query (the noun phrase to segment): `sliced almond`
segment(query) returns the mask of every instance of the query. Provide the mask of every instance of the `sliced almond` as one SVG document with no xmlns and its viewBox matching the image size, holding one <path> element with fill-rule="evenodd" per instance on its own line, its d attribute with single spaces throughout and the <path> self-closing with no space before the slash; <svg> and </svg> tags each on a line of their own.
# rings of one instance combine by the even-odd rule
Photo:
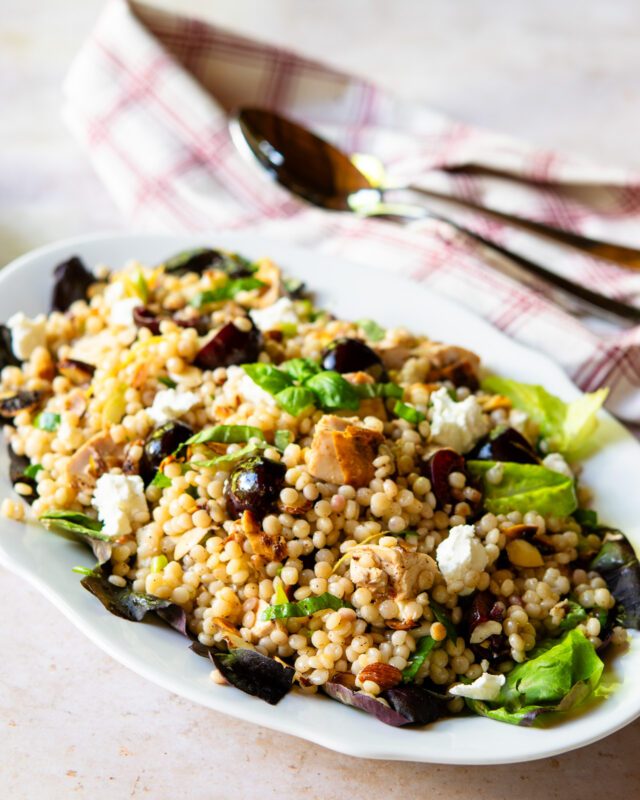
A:
<svg viewBox="0 0 640 800">
<path fill-rule="evenodd" d="M 516 539 L 511 541 L 506 545 L 506 549 L 509 560 L 514 566 L 525 568 L 532 568 L 544 566 L 544 561 L 540 552 L 535 546 L 523 539 Z"/>
<path fill-rule="evenodd" d="M 179 561 L 190 552 L 191 549 L 201 542 L 208 532 L 206 529 L 194 528 L 193 529 L 182 534 L 176 544 L 174 551 L 174 560 Z"/>
<path fill-rule="evenodd" d="M 517 524 L 502 530 L 501 533 L 509 540 L 511 540 L 524 537 L 528 535 L 535 536 L 538 531 L 537 525 Z"/>
</svg>

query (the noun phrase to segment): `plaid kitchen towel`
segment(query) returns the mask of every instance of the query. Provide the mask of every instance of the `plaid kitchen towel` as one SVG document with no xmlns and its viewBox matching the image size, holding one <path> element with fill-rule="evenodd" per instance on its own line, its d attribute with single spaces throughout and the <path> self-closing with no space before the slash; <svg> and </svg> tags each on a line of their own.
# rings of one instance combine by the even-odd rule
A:
<svg viewBox="0 0 640 800">
<path fill-rule="evenodd" d="M 340 73 L 292 53 L 230 34 L 214 26 L 122 0 L 112 0 L 71 68 L 65 87 L 65 117 L 129 222 L 139 230 L 188 231 L 245 228 L 409 276 L 473 310 L 516 339 L 557 359 L 582 390 L 610 386 L 609 409 L 630 422 L 640 423 L 640 329 L 598 328 L 561 310 L 541 292 L 527 288 L 489 264 L 487 251 L 444 224 L 424 221 L 406 226 L 310 208 L 270 181 L 262 180 L 235 150 L 228 133 L 227 112 L 239 105 L 265 106 L 294 117 L 349 152 L 373 152 L 385 162 L 390 180 L 404 180 L 482 201 L 491 207 L 555 224 L 574 232 L 640 245 L 640 176 L 627 170 L 600 167 L 578 158 L 533 148 L 513 139 L 454 121 L 424 107 L 399 100 L 362 79 Z M 599 291 L 627 301 L 640 298 L 640 272 L 629 271 L 537 239 L 467 212 L 463 219 L 499 243 L 538 258 L 562 274 Z M 437 170 L 457 166 L 481 166 L 489 169 L 458 175 Z"/>
</svg>

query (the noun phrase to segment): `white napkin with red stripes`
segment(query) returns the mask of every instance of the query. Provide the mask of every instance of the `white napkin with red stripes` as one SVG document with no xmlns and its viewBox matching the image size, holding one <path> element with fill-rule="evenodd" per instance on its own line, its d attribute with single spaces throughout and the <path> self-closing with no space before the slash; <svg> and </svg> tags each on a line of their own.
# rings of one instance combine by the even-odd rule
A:
<svg viewBox="0 0 640 800">
<path fill-rule="evenodd" d="M 367 82 L 291 53 L 233 35 L 212 25 L 121 0 L 111 0 L 73 64 L 65 85 L 65 119 L 85 147 L 95 168 L 133 228 L 157 231 L 244 229 L 306 245 L 351 260 L 410 276 L 478 313 L 517 340 L 551 355 L 584 391 L 610 386 L 609 409 L 631 423 L 640 423 L 640 327 L 619 329 L 567 314 L 539 290 L 529 289 L 490 265 L 486 250 L 442 223 L 421 221 L 405 226 L 310 208 L 261 176 L 236 151 L 227 132 L 227 113 L 237 105 L 267 106 L 295 118 L 349 152 L 373 153 L 385 162 L 388 178 L 448 191 L 521 216 L 552 223 L 572 231 L 636 246 L 640 246 L 640 176 L 628 170 L 598 166 L 582 159 L 532 147 L 508 137 L 462 124 L 424 107 L 399 100 Z M 600 292 L 631 302 L 640 302 L 640 273 L 586 256 L 463 211 L 458 216 L 495 241 L 542 261 L 550 268 Z M 448 174 L 438 168 L 470 165 L 485 167 L 502 174 Z"/>
</svg>

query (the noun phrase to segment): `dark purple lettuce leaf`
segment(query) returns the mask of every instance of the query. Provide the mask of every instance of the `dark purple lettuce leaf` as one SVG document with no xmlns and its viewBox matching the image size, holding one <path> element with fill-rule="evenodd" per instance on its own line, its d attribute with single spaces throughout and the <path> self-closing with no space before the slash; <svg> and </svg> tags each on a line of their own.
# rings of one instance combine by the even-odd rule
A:
<svg viewBox="0 0 640 800">
<path fill-rule="evenodd" d="M 606 582 L 609 589 L 619 605 L 618 621 L 626 627 L 640 629 L 640 565 L 632 547 L 624 535 L 618 531 L 611 531 L 618 539 L 606 541 L 599 552 L 590 564 L 590 568 L 599 572 Z"/>
<path fill-rule="evenodd" d="M 252 275 L 255 269 L 250 261 L 236 254 L 228 253 L 209 248 L 197 248 L 192 250 L 181 252 L 171 257 L 164 262 L 165 272 L 179 275 L 191 272 L 201 273 L 208 269 L 222 270 L 233 278 Z"/>
<path fill-rule="evenodd" d="M 119 587 L 114 585 L 103 575 L 93 575 L 82 578 L 81 585 L 95 596 L 110 613 L 128 620 L 140 623 L 148 613 L 156 613 L 175 629 L 186 633 L 186 615 L 182 608 L 171 602 L 146 594 L 133 592 L 129 587 Z"/>
<path fill-rule="evenodd" d="M 231 684 L 248 694 L 258 697 L 272 705 L 277 704 L 291 689 L 295 672 L 293 668 L 282 664 L 272 658 L 263 655 L 254 650 L 237 648 L 227 653 L 222 653 L 211 650 L 209 656 L 224 678 Z"/>
<path fill-rule="evenodd" d="M 9 444 L 7 448 L 9 459 L 9 475 L 11 483 L 15 486 L 18 483 L 23 483 L 29 485 L 33 491 L 32 495 L 24 496 L 20 498 L 31 505 L 37 497 L 36 482 L 34 478 L 29 477 L 24 474 L 26 469 L 30 466 L 30 459 L 25 456 L 17 456 Z"/>
<path fill-rule="evenodd" d="M 87 300 L 87 290 L 96 280 L 95 276 L 89 271 L 78 257 L 74 256 L 56 267 L 54 271 L 54 282 L 51 305 L 53 311 L 65 312 L 71 304 L 79 300 Z"/>
<path fill-rule="evenodd" d="M 404 718 L 408 724 L 417 724 L 422 725 L 430 723 L 440 718 L 446 714 L 446 706 L 447 698 L 430 691 L 422 687 L 415 686 L 397 686 L 387 690 L 383 693 L 382 697 L 387 700 L 392 708 Z"/>
<path fill-rule="evenodd" d="M 446 699 L 419 686 L 397 686 L 384 692 L 381 697 L 388 702 L 388 706 L 366 693 L 356 691 L 338 682 L 332 681 L 323 686 L 324 691 L 332 698 L 352 707 L 358 708 L 371 714 L 384 723 L 395 727 L 399 727 L 410 724 L 426 724 L 443 716 L 446 710 Z"/>
</svg>

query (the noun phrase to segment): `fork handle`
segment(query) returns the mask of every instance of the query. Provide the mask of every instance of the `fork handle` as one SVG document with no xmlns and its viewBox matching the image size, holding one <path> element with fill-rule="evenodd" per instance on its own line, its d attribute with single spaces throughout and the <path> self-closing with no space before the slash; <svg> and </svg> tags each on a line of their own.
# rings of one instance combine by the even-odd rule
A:
<svg viewBox="0 0 640 800">
<path fill-rule="evenodd" d="M 536 276 L 570 296 L 579 300 L 593 311 L 595 309 L 602 316 L 613 318 L 619 323 L 621 319 L 628 323 L 640 324 L 640 308 L 602 295 L 570 280 L 517 253 L 512 252 L 456 222 L 439 214 L 420 206 L 379 202 L 365 208 L 360 208 L 355 212 L 368 217 L 384 217 L 398 221 L 410 219 L 434 219 L 445 223 L 466 236 L 507 258 L 528 272 Z"/>
<path fill-rule="evenodd" d="M 631 269 L 640 269 L 640 249 L 598 240 L 579 234 L 561 229 L 546 223 L 527 219 L 509 213 L 488 208 L 478 203 L 452 195 L 411 185 L 405 189 L 427 196 L 452 202 L 494 218 L 501 219 L 513 225 L 529 230 L 583 251 L 589 255 L 612 262 Z"/>
</svg>

